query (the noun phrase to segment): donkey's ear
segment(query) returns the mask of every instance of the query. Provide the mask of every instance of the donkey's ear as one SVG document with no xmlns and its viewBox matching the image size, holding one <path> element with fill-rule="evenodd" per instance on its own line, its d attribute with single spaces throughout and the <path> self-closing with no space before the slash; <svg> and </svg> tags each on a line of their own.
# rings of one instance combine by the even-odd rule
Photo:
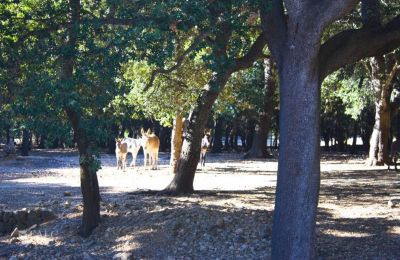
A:
<svg viewBox="0 0 400 260">
<path fill-rule="evenodd" d="M 150 128 L 147 130 L 147 135 L 150 135 L 152 132 Z"/>
<path fill-rule="evenodd" d="M 141 128 L 141 133 L 142 137 L 144 134 L 144 130 L 145 129 Z"/>
</svg>

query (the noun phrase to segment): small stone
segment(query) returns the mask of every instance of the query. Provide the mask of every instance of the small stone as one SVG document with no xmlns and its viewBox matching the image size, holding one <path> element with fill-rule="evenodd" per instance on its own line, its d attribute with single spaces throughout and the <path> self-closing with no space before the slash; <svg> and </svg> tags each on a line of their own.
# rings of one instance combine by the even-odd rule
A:
<svg viewBox="0 0 400 260">
<path fill-rule="evenodd" d="M 73 194 L 69 191 L 64 191 L 64 196 L 70 196 Z"/>
<path fill-rule="evenodd" d="M 18 238 L 14 237 L 15 238 L 12 238 L 10 242 L 12 243 L 16 243 L 21 242 Z"/>
<path fill-rule="evenodd" d="M 400 199 L 390 199 L 388 202 L 388 206 L 392 208 L 396 207 L 398 203 L 399 204 L 400 203 Z"/>
<path fill-rule="evenodd" d="M 15 238 L 19 236 L 19 232 L 18 228 L 15 228 L 11 234 L 10 236 L 11 238 Z"/>
<path fill-rule="evenodd" d="M 71 205 L 70 201 L 68 200 L 64 202 L 64 208 L 66 208 L 66 209 L 70 207 Z"/>
<path fill-rule="evenodd" d="M 235 233 L 238 234 L 242 234 L 243 233 L 243 229 L 240 228 L 236 230 Z"/>
<path fill-rule="evenodd" d="M 218 219 L 216 223 L 216 226 L 220 228 L 224 227 L 225 224 L 224 219 Z"/>
<path fill-rule="evenodd" d="M 124 252 L 120 252 L 120 253 L 115 254 L 112 259 L 119 260 L 127 260 L 131 258 L 131 254 L 129 253 Z"/>
</svg>

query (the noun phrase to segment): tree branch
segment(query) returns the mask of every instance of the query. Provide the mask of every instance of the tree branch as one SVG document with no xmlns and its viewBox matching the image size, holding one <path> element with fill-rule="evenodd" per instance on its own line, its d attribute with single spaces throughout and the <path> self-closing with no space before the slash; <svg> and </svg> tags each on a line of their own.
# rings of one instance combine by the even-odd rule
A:
<svg viewBox="0 0 400 260">
<path fill-rule="evenodd" d="M 279 65 L 281 58 L 282 53 L 281 51 L 285 44 L 287 30 L 286 19 L 284 14 L 283 1 L 281 0 L 270 0 L 268 1 L 261 1 L 260 8 L 261 24 L 262 22 L 263 31 L 267 37 L 268 46 L 275 60 Z"/>
<path fill-rule="evenodd" d="M 256 60 L 265 55 L 263 55 L 263 50 L 267 42 L 267 33 L 263 31 L 257 38 L 247 53 L 243 56 L 235 60 L 235 64 L 233 68 L 233 71 L 238 71 L 247 68 L 251 67 Z"/>
<path fill-rule="evenodd" d="M 386 54 L 400 46 L 400 14 L 385 25 L 372 28 L 353 29 L 344 31 L 336 35 L 330 39 L 321 46 L 319 57 L 320 71 L 320 80 L 322 81 L 326 76 L 345 65 L 354 63 L 363 58 Z"/>
<path fill-rule="evenodd" d="M 165 74 L 170 73 L 179 68 L 182 64 L 187 55 L 197 48 L 197 47 L 201 42 L 208 34 L 204 32 L 199 35 L 195 38 L 193 42 L 176 60 L 176 61 L 175 65 L 171 66 L 172 67 L 166 69 L 164 68 L 158 68 L 152 71 L 150 78 L 149 83 L 145 86 L 143 91 L 147 91 L 153 84 L 155 79 L 158 74 Z"/>
</svg>

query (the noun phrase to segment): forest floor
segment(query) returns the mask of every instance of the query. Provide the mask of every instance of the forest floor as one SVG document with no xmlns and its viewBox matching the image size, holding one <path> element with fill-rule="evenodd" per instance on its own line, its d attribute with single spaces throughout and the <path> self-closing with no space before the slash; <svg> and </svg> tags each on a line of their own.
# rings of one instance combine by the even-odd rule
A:
<svg viewBox="0 0 400 260">
<path fill-rule="evenodd" d="M 101 154 L 102 168 L 98 174 L 102 200 L 101 205 L 101 224 L 89 238 L 84 239 L 77 235 L 77 229 L 81 221 L 82 203 L 77 152 L 69 150 L 34 150 L 29 157 L 0 158 L 0 210 L 16 210 L 39 207 L 52 210 L 58 218 L 21 234 L 17 239 L 12 240 L 9 234 L 0 236 L 0 259 L 222 259 L 269 259 L 277 164 L 277 159 L 259 160 L 241 160 L 242 154 L 209 154 L 207 165 L 197 171 L 194 186 L 198 192 L 190 196 L 172 197 L 156 196 L 154 191 L 164 189 L 174 177 L 168 170 L 168 154 L 160 154 L 161 164 L 159 170 L 143 170 L 143 157 L 139 155 L 136 168 L 130 168 L 125 172 L 115 170 L 115 156 Z M 321 161 L 322 175 L 317 224 L 317 247 L 319 259 L 400 259 L 400 205 L 389 207 L 388 200 L 400 197 L 400 174 L 382 167 L 368 167 L 364 165 L 365 157 L 342 154 L 323 154 Z"/>
</svg>

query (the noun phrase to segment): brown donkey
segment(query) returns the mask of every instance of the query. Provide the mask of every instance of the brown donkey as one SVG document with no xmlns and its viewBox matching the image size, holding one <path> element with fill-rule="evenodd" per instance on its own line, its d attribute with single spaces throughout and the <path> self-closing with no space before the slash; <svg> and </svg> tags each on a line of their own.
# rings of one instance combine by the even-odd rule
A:
<svg viewBox="0 0 400 260">
<path fill-rule="evenodd" d="M 148 158 L 149 160 L 149 165 L 151 165 L 151 169 L 157 169 L 158 163 L 158 154 L 159 150 L 160 142 L 159 138 L 153 133 L 151 133 L 150 128 L 146 133 L 142 128 L 141 130 L 142 138 L 141 136 L 143 150 L 144 152 L 144 164 L 145 168 L 148 164 L 147 163 Z"/>
</svg>

